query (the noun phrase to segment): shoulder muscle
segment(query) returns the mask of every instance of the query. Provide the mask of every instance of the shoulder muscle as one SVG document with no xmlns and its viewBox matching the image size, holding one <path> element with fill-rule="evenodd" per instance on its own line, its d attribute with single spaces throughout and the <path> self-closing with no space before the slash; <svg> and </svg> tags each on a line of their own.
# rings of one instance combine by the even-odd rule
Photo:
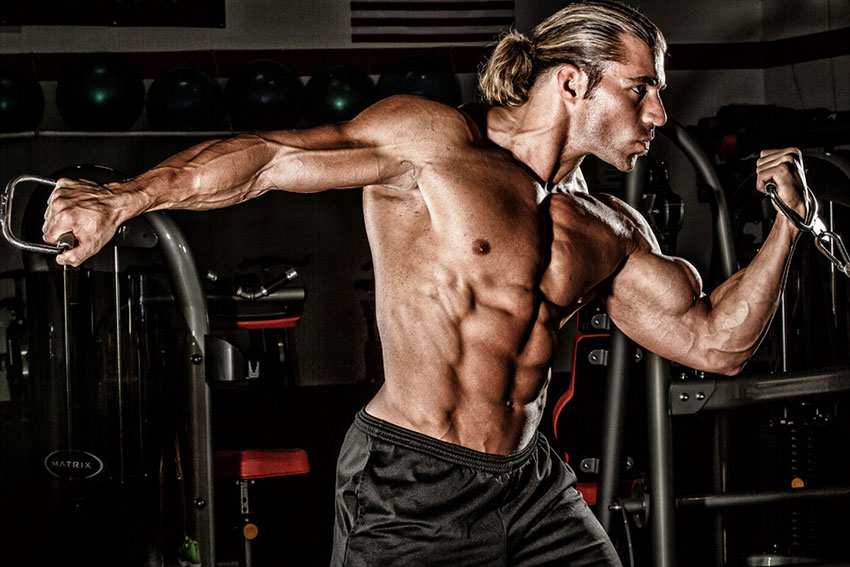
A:
<svg viewBox="0 0 850 567">
<path fill-rule="evenodd" d="M 648 250 L 654 252 L 660 252 L 660 247 L 657 240 L 648 223 L 641 213 L 621 199 L 608 194 L 597 194 L 596 197 L 601 201 L 619 213 L 632 230 L 632 236 L 636 250 Z"/>
</svg>

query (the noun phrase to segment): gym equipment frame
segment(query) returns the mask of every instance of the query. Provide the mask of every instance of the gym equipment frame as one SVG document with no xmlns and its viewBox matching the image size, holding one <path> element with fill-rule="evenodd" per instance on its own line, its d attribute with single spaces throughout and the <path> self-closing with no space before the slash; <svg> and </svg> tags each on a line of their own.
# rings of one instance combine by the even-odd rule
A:
<svg viewBox="0 0 850 567">
<path fill-rule="evenodd" d="M 726 566 L 726 527 L 719 511 L 730 507 L 783 502 L 795 502 L 850 496 L 850 486 L 740 493 L 726 493 L 726 470 L 727 424 L 724 410 L 809 396 L 850 392 L 850 365 L 800 372 L 711 379 L 687 379 L 671 383 L 669 362 L 652 353 L 647 354 L 647 409 L 649 485 L 647 494 L 622 502 L 617 499 L 624 449 L 625 411 L 628 393 L 628 362 L 634 351 L 634 345 L 614 326 L 608 359 L 606 399 L 602 430 L 602 448 L 596 513 L 607 532 L 611 530 L 611 512 L 622 508 L 632 514 L 647 514 L 651 535 L 652 566 L 657 567 L 676 567 L 676 539 L 675 520 L 676 508 L 701 508 L 714 511 L 715 562 L 718 567 Z M 674 493 L 672 432 L 674 416 L 709 411 L 716 412 L 713 454 L 713 494 L 677 498 Z M 732 229 L 722 186 L 709 158 L 685 129 L 671 120 L 661 131 L 685 155 L 708 188 L 712 201 L 714 244 L 723 278 L 733 275 L 736 266 Z M 648 167 L 639 159 L 638 166 L 625 177 L 626 201 L 637 208 L 648 181 Z M 818 152 L 809 157 L 831 161 L 843 172 L 850 172 L 850 166 L 839 158 Z"/>
</svg>

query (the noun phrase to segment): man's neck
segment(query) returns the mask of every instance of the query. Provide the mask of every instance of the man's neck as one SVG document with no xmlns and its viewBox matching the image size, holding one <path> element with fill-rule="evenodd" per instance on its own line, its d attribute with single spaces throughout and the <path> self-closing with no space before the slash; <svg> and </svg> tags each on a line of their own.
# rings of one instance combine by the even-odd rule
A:
<svg viewBox="0 0 850 567">
<path fill-rule="evenodd" d="M 520 107 L 490 107 L 486 114 L 486 129 L 485 136 L 490 140 L 512 154 L 514 158 L 526 165 L 537 177 L 539 182 L 544 185 L 556 185 L 564 181 L 570 182 L 585 156 L 571 150 L 568 138 L 568 119 L 557 104 L 547 104 L 539 98 L 533 97 Z"/>
</svg>

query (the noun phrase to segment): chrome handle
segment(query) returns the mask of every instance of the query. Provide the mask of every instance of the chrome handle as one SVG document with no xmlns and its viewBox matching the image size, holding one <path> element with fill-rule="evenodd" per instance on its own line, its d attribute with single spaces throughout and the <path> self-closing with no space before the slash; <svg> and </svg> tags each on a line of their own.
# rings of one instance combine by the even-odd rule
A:
<svg viewBox="0 0 850 567">
<path fill-rule="evenodd" d="M 29 252 L 53 254 L 60 254 L 66 250 L 74 247 L 75 238 L 72 232 L 65 233 L 60 236 L 56 245 L 31 243 L 22 240 L 13 234 L 11 227 L 12 217 L 12 204 L 16 187 L 19 183 L 30 182 L 55 187 L 56 182 L 50 179 L 29 175 L 21 175 L 9 181 L 0 200 L 0 228 L 5 239 L 14 246 L 22 250 Z"/>
</svg>

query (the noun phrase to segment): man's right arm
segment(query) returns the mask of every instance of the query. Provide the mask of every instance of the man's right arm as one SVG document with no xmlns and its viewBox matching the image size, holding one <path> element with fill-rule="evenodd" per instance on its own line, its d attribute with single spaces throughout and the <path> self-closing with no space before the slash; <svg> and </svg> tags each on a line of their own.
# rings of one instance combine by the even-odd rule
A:
<svg viewBox="0 0 850 567">
<path fill-rule="evenodd" d="M 398 178 L 404 178 L 412 166 L 405 153 L 402 128 L 409 132 L 400 100 L 388 100 L 377 104 L 348 123 L 302 130 L 246 134 L 227 139 L 204 142 L 175 155 L 150 170 L 130 179 L 101 187 L 84 181 L 61 179 L 50 197 L 43 230 L 45 242 L 54 242 L 64 233 L 73 232 L 79 245 L 56 258 L 59 263 L 77 266 L 100 250 L 111 238 L 118 226 L 130 218 L 146 212 L 164 209 L 204 210 L 230 206 L 256 197 L 274 189 L 305 193 L 334 189 L 354 188 L 377 184 L 393 184 Z"/>
</svg>

